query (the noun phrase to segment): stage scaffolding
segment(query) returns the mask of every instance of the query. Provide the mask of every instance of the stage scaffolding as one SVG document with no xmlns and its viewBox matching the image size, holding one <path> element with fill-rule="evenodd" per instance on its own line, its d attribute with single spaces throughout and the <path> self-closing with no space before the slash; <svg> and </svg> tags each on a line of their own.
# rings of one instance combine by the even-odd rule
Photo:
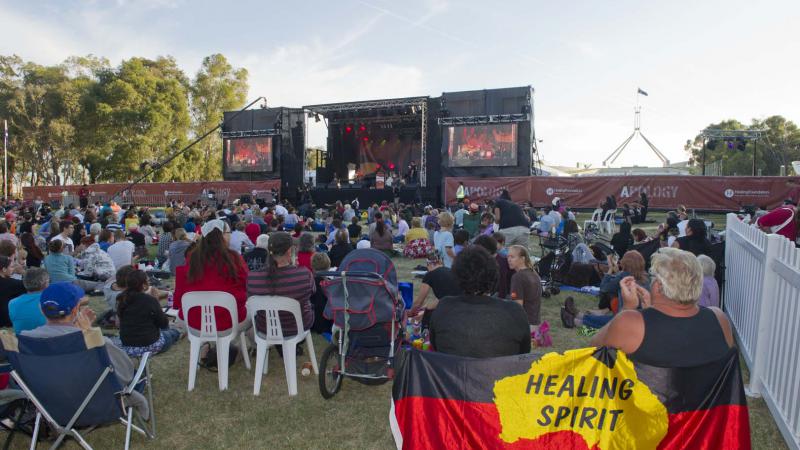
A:
<svg viewBox="0 0 800 450">
<path fill-rule="evenodd" d="M 421 133 L 420 158 L 419 171 L 421 187 L 427 187 L 427 135 L 428 131 L 427 120 L 428 113 L 427 106 L 430 97 L 426 96 L 413 97 L 366 101 L 311 105 L 303 107 L 309 117 L 322 115 L 332 121 L 342 122 L 350 120 L 383 120 L 400 118 L 419 115 Z M 369 117 L 372 113 L 376 113 L 382 110 L 391 111 L 391 115 L 383 116 Z M 395 113 L 398 109 L 402 113 Z"/>
</svg>

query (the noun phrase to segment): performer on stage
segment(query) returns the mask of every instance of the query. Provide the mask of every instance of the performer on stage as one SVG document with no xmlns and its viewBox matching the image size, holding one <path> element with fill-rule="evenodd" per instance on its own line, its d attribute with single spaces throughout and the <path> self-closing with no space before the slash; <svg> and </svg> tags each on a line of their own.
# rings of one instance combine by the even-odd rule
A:
<svg viewBox="0 0 800 450">
<path fill-rule="evenodd" d="M 416 162 L 412 160 L 409 165 L 407 170 L 407 174 L 408 182 L 411 183 L 416 183 L 418 180 L 418 170 L 416 164 Z"/>
</svg>

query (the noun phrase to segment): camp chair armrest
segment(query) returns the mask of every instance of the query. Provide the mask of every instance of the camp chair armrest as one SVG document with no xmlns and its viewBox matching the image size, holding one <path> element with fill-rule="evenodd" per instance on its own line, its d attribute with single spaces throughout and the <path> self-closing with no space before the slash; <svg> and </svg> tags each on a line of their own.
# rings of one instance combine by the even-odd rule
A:
<svg viewBox="0 0 800 450">
<path fill-rule="evenodd" d="M 136 386 L 140 383 L 141 379 L 147 368 L 151 354 L 151 352 L 147 352 L 142 355 L 140 360 L 139 365 L 135 374 L 132 380 L 125 388 L 123 392 L 126 396 L 132 393 Z"/>
</svg>

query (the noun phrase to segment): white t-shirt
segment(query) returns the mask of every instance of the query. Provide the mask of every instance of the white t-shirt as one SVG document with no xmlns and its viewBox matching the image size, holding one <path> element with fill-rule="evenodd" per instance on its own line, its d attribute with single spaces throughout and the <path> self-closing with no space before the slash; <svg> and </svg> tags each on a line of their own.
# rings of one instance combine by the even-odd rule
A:
<svg viewBox="0 0 800 450">
<path fill-rule="evenodd" d="M 677 227 L 679 231 L 679 237 L 687 236 L 686 235 L 686 229 L 688 222 L 688 220 L 681 220 L 677 225 Z"/>
<path fill-rule="evenodd" d="M 288 210 L 281 204 L 279 204 L 275 206 L 275 215 L 278 216 L 282 216 L 286 217 L 288 214 Z"/>
<path fill-rule="evenodd" d="M 54 237 L 50 240 L 55 240 L 62 241 L 64 249 L 62 253 L 68 255 L 72 255 L 74 252 L 74 243 L 70 237 L 65 237 L 61 234 L 59 234 Z"/>
<path fill-rule="evenodd" d="M 243 245 L 248 249 L 254 248 L 254 244 L 247 235 L 247 234 L 241 231 L 236 230 L 231 233 L 229 248 L 237 253 L 241 254 Z"/>
<path fill-rule="evenodd" d="M 440 253 L 445 267 L 450 268 L 452 265 L 453 259 L 447 253 L 445 248 L 454 246 L 454 238 L 452 233 L 448 231 L 436 231 L 434 234 L 434 246 Z"/>
<path fill-rule="evenodd" d="M 132 242 L 126 240 L 117 242 L 110 246 L 107 250 L 108 255 L 110 256 L 114 264 L 116 270 L 126 265 L 131 265 L 133 254 L 135 247 Z"/>
</svg>

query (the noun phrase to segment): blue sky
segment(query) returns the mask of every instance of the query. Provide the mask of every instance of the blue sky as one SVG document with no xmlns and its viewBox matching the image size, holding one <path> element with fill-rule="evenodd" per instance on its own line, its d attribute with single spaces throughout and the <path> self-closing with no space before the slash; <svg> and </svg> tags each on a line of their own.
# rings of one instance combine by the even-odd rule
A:
<svg viewBox="0 0 800 450">
<path fill-rule="evenodd" d="M 535 126 L 545 161 L 566 165 L 588 163 L 598 166 L 632 131 L 636 88 L 641 87 L 651 94 L 643 100 L 642 131 L 673 162 L 687 159 L 682 144 L 711 122 L 732 118 L 744 121 L 780 114 L 800 123 L 800 62 L 800 1 L 676 1 L 668 2 L 602 1 L 547 2 L 541 1 L 495 2 L 432 0 L 406 1 L 363 0 L 288 2 L 241 2 L 161 0 L 14 2 L 0 0 L 0 52 L 45 64 L 57 63 L 71 55 L 95 54 L 108 57 L 114 65 L 131 56 L 173 55 L 189 76 L 194 76 L 204 55 L 219 52 L 250 72 L 250 98 L 264 94 L 272 105 L 301 106 L 305 104 L 418 95 L 438 95 L 445 91 L 528 85 L 535 87 Z M 634 141 L 615 165 L 655 165 L 659 162 L 640 141 Z M 310 129 L 310 144 L 321 143 L 324 129 Z"/>
</svg>

